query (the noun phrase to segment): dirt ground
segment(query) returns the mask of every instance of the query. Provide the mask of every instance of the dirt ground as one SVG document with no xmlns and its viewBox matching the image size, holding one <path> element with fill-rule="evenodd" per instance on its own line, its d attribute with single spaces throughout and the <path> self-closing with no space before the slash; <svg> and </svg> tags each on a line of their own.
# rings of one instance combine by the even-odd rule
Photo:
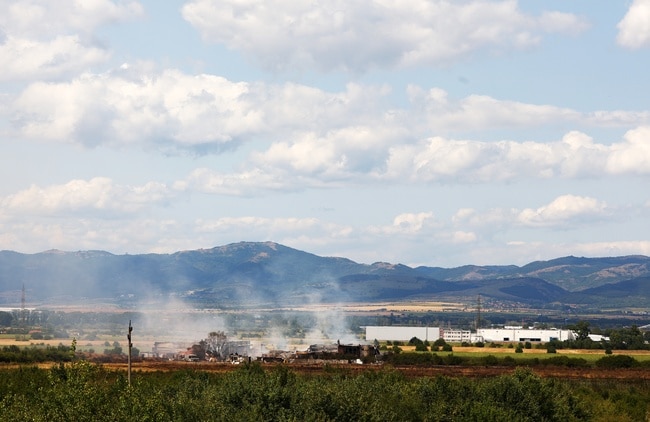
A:
<svg viewBox="0 0 650 422">
<path fill-rule="evenodd" d="M 409 377 L 429 377 L 440 376 L 481 378 L 509 374 L 515 371 L 515 367 L 497 366 L 398 366 L 375 364 L 366 365 L 331 363 L 325 364 L 307 362 L 294 363 L 262 363 L 263 368 L 270 370 L 280 365 L 284 366 L 300 374 L 307 374 L 319 375 L 338 369 L 353 374 L 358 374 L 364 371 L 377 371 L 383 369 L 390 368 L 398 371 Z M 553 377 L 567 379 L 602 379 L 625 380 L 650 380 L 650 368 L 618 369 L 614 370 L 598 368 L 575 368 L 540 366 L 530 368 L 534 373 L 542 377 Z M 191 362 L 152 360 L 145 360 L 132 363 L 132 374 L 137 375 L 138 373 L 159 371 L 163 372 L 185 370 L 204 371 L 214 373 L 224 373 L 236 370 L 240 366 L 227 363 Z M 101 364 L 104 368 L 114 371 L 127 371 L 128 366 L 126 362 L 110 362 Z M 16 368 L 19 364 L 1 364 L 0 369 Z M 47 369 L 58 364 L 48 363 L 40 363 L 39 368 Z"/>
<path fill-rule="evenodd" d="M 515 371 L 515 367 L 505 366 L 399 366 L 376 364 L 363 365 L 351 363 L 316 363 L 306 360 L 305 362 L 281 363 L 261 363 L 262 367 L 269 370 L 282 365 L 300 374 L 308 374 L 319 375 L 337 369 L 353 374 L 390 368 L 398 371 L 409 377 L 429 377 L 440 376 L 481 378 L 509 374 Z M 530 368 L 537 376 L 574 379 L 650 380 L 650 368 L 635 368 L 607 369 L 590 367 L 582 368 L 575 368 L 544 366 L 534 366 Z M 207 371 L 213 373 L 224 373 L 236 370 L 239 366 L 234 364 L 226 363 L 194 362 L 173 361 L 154 359 L 146 359 L 132 362 L 132 374 L 137 375 L 138 373 L 159 371 L 163 372 L 185 370 Z M 104 368 L 114 371 L 127 371 L 128 365 L 126 361 L 119 362 L 106 362 L 100 363 Z M 19 364 L 0 364 L 0 370 L 19 367 Z M 39 363 L 38 367 L 48 369 L 57 364 L 53 363 Z"/>
<path fill-rule="evenodd" d="M 554 377 L 568 379 L 596 379 L 637 380 L 650 380 L 650 368 L 618 369 L 614 370 L 598 368 L 574 368 L 541 366 L 531 368 L 534 373 L 542 377 Z M 495 366 L 478 367 L 474 366 L 431 366 L 427 367 L 413 366 L 389 366 L 409 377 L 431 377 L 440 375 L 454 377 L 459 376 L 480 378 L 512 373 L 515 367 Z M 139 372 L 160 371 L 195 370 L 221 373 L 236 370 L 238 365 L 223 363 L 160 361 L 133 362 L 132 367 L 133 375 Z M 262 364 L 264 368 L 271 369 L 279 365 L 283 365 L 300 374 L 322 374 L 336 368 L 352 373 L 360 373 L 364 371 L 376 371 L 388 367 L 384 365 L 336 364 L 290 363 L 274 364 Z M 106 369 L 127 371 L 127 363 L 107 363 L 103 365 Z"/>
</svg>

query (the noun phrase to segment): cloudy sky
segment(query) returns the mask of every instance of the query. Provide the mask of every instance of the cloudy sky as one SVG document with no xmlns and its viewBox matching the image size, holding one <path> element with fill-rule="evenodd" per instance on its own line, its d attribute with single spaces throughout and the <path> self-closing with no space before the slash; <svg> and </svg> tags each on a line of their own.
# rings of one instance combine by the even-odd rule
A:
<svg viewBox="0 0 650 422">
<path fill-rule="evenodd" d="M 383 261 L 411 265 L 520 264 L 567 255 L 586 256 L 650 254 L 650 1 L 536 0 L 289 1 L 275 0 L 56 0 L 7 0 L 0 2 L 0 249 L 34 253 L 51 249 L 76 250 L 101 249 L 117 254 L 160 253 L 211 247 L 241 241 L 272 241 L 324 256 L 342 256 L 364 263 Z"/>
</svg>

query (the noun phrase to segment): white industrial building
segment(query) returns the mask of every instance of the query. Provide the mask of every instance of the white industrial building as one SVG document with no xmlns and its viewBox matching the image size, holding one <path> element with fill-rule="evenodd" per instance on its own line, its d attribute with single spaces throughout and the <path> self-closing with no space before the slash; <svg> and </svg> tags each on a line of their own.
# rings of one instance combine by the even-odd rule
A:
<svg viewBox="0 0 650 422">
<path fill-rule="evenodd" d="M 519 326 L 507 326 L 502 328 L 480 329 L 475 333 L 468 330 L 446 329 L 435 327 L 411 326 L 365 326 L 366 334 L 364 338 L 368 341 L 408 341 L 415 337 L 423 341 L 427 340 L 432 342 L 442 337 L 447 343 L 458 343 L 467 342 L 471 343 L 482 342 L 548 342 L 554 340 L 562 341 L 567 340 L 575 340 L 575 333 L 569 330 L 555 329 L 532 329 Z"/>
<path fill-rule="evenodd" d="M 503 328 L 491 329 L 478 329 L 476 337 L 480 339 L 484 342 L 522 342 L 526 341 L 533 342 L 547 342 L 555 340 L 561 341 L 570 340 L 575 340 L 575 333 L 569 330 L 555 329 L 530 329 L 518 326 L 507 326 Z"/>
<path fill-rule="evenodd" d="M 367 341 L 372 341 L 376 340 L 381 341 L 408 341 L 415 337 L 423 341 L 435 341 L 441 337 L 441 330 L 437 327 L 415 326 L 366 326 L 365 329 L 366 333 L 365 337 Z"/>
</svg>

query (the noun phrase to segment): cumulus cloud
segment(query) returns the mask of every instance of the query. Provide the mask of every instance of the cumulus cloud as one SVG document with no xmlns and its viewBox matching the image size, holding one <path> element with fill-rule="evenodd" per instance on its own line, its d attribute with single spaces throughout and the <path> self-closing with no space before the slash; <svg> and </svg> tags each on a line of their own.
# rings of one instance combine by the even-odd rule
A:
<svg viewBox="0 0 650 422">
<path fill-rule="evenodd" d="M 614 209 L 605 202 L 592 197 L 569 194 L 556 197 L 547 204 L 534 208 L 495 208 L 484 210 L 461 208 L 453 215 L 450 221 L 451 226 L 455 228 L 482 232 L 482 233 L 506 231 L 516 227 L 521 227 L 529 229 L 546 228 L 552 227 L 557 228 L 567 228 L 591 225 L 596 221 L 604 221 L 614 214 Z"/>
<path fill-rule="evenodd" d="M 244 141 L 272 143 L 270 149 L 255 154 L 253 159 L 261 168 L 266 165 L 308 172 L 318 172 L 333 178 L 352 171 L 380 172 L 376 163 L 386 161 L 388 146 L 410 145 L 435 133 L 542 127 L 546 125 L 632 126 L 650 123 L 650 113 L 621 111 L 582 113 L 574 110 L 546 105 L 530 104 L 474 95 L 454 100 L 441 88 L 424 90 L 416 86 L 408 86 L 409 103 L 403 108 L 392 107 L 388 101 L 390 91 L 387 87 L 349 84 L 341 91 L 333 92 L 294 83 L 277 84 L 236 82 L 210 74 L 191 75 L 172 69 L 157 71 L 145 62 L 124 66 L 102 74 L 86 73 L 69 82 L 38 82 L 31 84 L 14 97 L 7 96 L 8 104 L 5 109 L 15 129 L 13 136 L 25 139 L 83 144 L 92 147 L 97 145 L 154 147 L 163 150 L 188 149 L 200 154 L 217 153 L 237 147 Z M 467 143 L 465 149 L 478 146 Z"/>
<path fill-rule="evenodd" d="M 193 190 L 209 193 L 235 195 L 248 195 L 262 191 L 295 191 L 310 188 L 334 187 L 345 184 L 375 184 L 379 183 L 404 184 L 479 184 L 515 181 L 526 179 L 597 179 L 608 176 L 633 175 L 646 175 L 650 172 L 649 127 L 640 127 L 626 133 L 622 141 L 608 144 L 596 142 L 583 132 L 572 131 L 556 142 L 512 141 L 489 142 L 474 140 L 459 140 L 437 137 L 413 143 L 400 144 L 401 137 L 378 127 L 350 134 L 333 133 L 323 138 L 308 136 L 292 143 L 272 144 L 266 152 L 253 153 L 243 170 L 227 173 L 205 168 L 197 169 L 174 185 L 180 190 Z"/>
<path fill-rule="evenodd" d="M 527 48 L 538 44 L 545 33 L 552 32 L 577 33 L 589 26 L 583 19 L 574 15 L 560 12 L 547 12 L 539 16 L 528 15 L 519 10 L 516 0 L 495 1 L 478 0 L 458 2 L 417 0 L 406 3 L 394 2 L 339 1 L 329 2 L 296 2 L 255 0 L 243 2 L 233 0 L 218 2 L 207 0 L 193 0 L 183 6 L 182 15 L 210 42 L 221 43 L 232 49 L 242 51 L 266 67 L 274 70 L 292 67 L 313 67 L 324 70 L 362 71 L 375 67 L 402 67 L 449 63 L 480 50 L 499 51 Z"/>
<path fill-rule="evenodd" d="M 144 12 L 139 2 L 102 0 L 86 1 L 63 0 L 54 2 L 45 0 L 13 0 L 0 3 L 0 27 L 4 36 L 0 36 L 0 81 L 25 80 L 36 78 L 55 78 L 85 69 L 108 59 L 110 53 L 94 39 L 94 31 L 100 26 L 129 19 L 139 16 Z"/>
<path fill-rule="evenodd" d="M 32 186 L 27 189 L 0 199 L 0 206 L 5 214 L 18 215 L 25 214 L 47 216 L 60 214 L 86 212 L 95 213 L 132 213 L 157 204 L 164 204 L 174 193 L 163 184 L 152 182 L 139 186 L 126 186 L 114 184 L 111 179 L 103 177 L 96 177 L 89 180 L 73 180 L 62 185 L 55 185 L 46 187 Z"/>
<path fill-rule="evenodd" d="M 421 212 L 417 213 L 403 213 L 394 217 L 392 224 L 380 226 L 369 226 L 366 230 L 374 235 L 404 235 L 409 236 L 422 235 L 423 233 L 430 232 L 433 228 L 441 226 L 440 224 L 436 219 L 433 212 Z"/>
<path fill-rule="evenodd" d="M 625 48 L 634 49 L 650 46 L 650 0 L 634 0 L 622 20 L 618 23 L 617 27 L 619 31 L 617 37 L 618 44 Z"/>
<path fill-rule="evenodd" d="M 435 137 L 413 145 L 405 145 L 391 148 L 384 178 L 392 180 L 404 180 L 427 183 L 436 182 L 480 183 L 511 180 L 524 177 L 545 179 L 552 178 L 596 177 L 619 174 L 646 174 L 650 173 L 648 145 L 648 127 L 641 127 L 626 133 L 624 141 L 609 145 L 596 143 L 588 136 L 579 132 L 570 132 L 560 141 L 548 143 L 528 141 L 524 142 L 507 141 L 489 142 L 469 140 L 457 140 Z"/>
<path fill-rule="evenodd" d="M 623 142 L 612 145 L 611 150 L 606 163 L 606 170 L 611 174 L 622 174 L 629 173 L 643 175 L 650 174 L 650 126 L 644 126 L 629 131 L 625 134 Z"/>
<path fill-rule="evenodd" d="M 525 209 L 520 212 L 517 217 L 520 224 L 527 226 L 551 226 L 566 225 L 576 221 L 587 219 L 590 220 L 601 217 L 606 213 L 608 208 L 606 203 L 590 197 L 585 197 L 573 195 L 562 195 L 546 205 L 535 209 Z"/>
<path fill-rule="evenodd" d="M 61 75 L 73 72 L 104 61 L 108 59 L 109 53 L 104 49 L 100 47 L 86 44 L 76 35 L 58 36 L 44 41 L 37 41 L 9 36 L 0 45 L 0 81 L 23 80 L 35 78 L 43 78 L 48 79 L 57 77 Z"/>
<path fill-rule="evenodd" d="M 220 151 L 237 145 L 239 141 L 251 139 L 280 138 L 296 131 L 318 130 L 322 132 L 352 126 L 359 120 L 368 123 L 385 119 L 380 105 L 387 91 L 384 87 L 367 87 L 351 84 L 343 91 L 332 93 L 306 86 L 291 83 L 276 85 L 230 81 L 222 77 L 206 74 L 188 75 L 176 70 L 152 71 L 146 64 L 126 65 L 104 74 L 85 74 L 69 82 L 41 82 L 30 84 L 10 105 L 12 122 L 21 136 L 29 139 L 79 143 L 89 146 L 104 144 L 120 146 L 135 144 L 146 145 L 156 144 L 162 148 L 192 149 L 201 153 Z"/>
</svg>

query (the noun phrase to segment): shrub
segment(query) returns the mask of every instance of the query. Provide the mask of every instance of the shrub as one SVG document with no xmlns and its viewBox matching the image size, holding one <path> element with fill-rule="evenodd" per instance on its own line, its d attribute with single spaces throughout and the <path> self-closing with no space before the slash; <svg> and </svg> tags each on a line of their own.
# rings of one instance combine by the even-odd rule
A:
<svg viewBox="0 0 650 422">
<path fill-rule="evenodd" d="M 498 358 L 493 355 L 489 355 L 481 358 L 483 364 L 487 366 L 493 366 L 498 365 L 499 361 Z"/>
<path fill-rule="evenodd" d="M 424 351 L 424 352 L 428 351 L 428 350 L 427 346 L 423 343 L 419 343 L 415 345 L 415 351 Z"/>
<path fill-rule="evenodd" d="M 595 363 L 596 366 L 602 368 L 614 369 L 619 368 L 630 368 L 638 366 L 638 362 L 633 357 L 626 355 L 610 355 L 599 359 Z"/>
</svg>

